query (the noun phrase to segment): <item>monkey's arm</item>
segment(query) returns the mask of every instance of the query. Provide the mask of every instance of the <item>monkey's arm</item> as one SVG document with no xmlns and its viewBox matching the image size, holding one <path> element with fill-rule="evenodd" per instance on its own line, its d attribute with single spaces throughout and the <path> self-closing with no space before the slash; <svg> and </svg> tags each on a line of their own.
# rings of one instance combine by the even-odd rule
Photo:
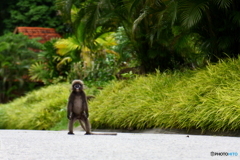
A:
<svg viewBox="0 0 240 160">
<path fill-rule="evenodd" d="M 72 105 L 71 96 L 70 96 L 68 101 L 67 110 L 67 118 L 70 120 L 72 116 Z"/>
<path fill-rule="evenodd" d="M 84 111 L 88 119 L 89 115 L 88 110 L 87 98 L 84 92 L 83 93 L 83 101 Z"/>
<path fill-rule="evenodd" d="M 86 107 L 85 111 L 87 118 L 89 117 L 88 108 L 87 101 L 86 103 Z"/>
</svg>

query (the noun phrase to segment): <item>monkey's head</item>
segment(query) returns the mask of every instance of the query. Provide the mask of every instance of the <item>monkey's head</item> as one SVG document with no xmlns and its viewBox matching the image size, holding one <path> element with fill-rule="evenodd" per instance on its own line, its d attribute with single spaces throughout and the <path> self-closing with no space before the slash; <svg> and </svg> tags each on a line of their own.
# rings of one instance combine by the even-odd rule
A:
<svg viewBox="0 0 240 160">
<path fill-rule="evenodd" d="M 72 83 L 72 90 L 77 92 L 81 92 L 83 89 L 83 81 L 79 80 L 73 80 Z"/>
</svg>

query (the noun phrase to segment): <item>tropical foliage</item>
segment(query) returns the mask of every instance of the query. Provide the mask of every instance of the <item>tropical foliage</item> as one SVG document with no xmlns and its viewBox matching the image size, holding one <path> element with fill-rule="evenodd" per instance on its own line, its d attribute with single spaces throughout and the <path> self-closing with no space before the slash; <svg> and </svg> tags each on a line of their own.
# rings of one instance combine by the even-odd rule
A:
<svg viewBox="0 0 240 160">
<path fill-rule="evenodd" d="M 49 84 L 54 83 L 65 81 L 67 80 L 67 76 L 70 69 L 70 65 L 72 60 L 71 57 L 57 54 L 57 51 L 54 45 L 57 40 L 58 39 L 52 39 L 52 40 L 45 43 L 44 43 L 42 51 L 38 53 L 38 57 L 35 63 L 30 66 L 29 71 L 30 79 L 36 81 L 41 81 L 45 84 Z"/>
<path fill-rule="evenodd" d="M 54 1 L 50 0 L 13 0 L 9 1 L 1 1 L 0 4 L 0 11 L 1 9 L 0 18 L 0 35 L 4 34 L 2 33 L 13 32 L 15 28 L 16 27 L 21 26 L 42 27 L 46 27 L 55 28 L 60 32 L 66 32 L 62 29 L 66 27 L 63 26 L 61 22 L 60 16 L 58 16 L 58 13 L 54 5 Z"/>
<path fill-rule="evenodd" d="M 78 1 L 70 0 L 57 0 L 57 6 L 64 14 L 67 19 L 69 24 L 73 29 L 73 33 L 81 32 L 84 43 L 88 43 L 93 44 L 94 37 L 97 33 L 97 28 L 101 27 L 103 32 L 115 31 L 120 26 L 122 26 L 136 53 L 137 57 L 141 64 L 147 71 L 151 71 L 158 67 L 161 70 L 170 69 L 174 69 L 187 65 L 193 67 L 197 66 L 207 60 L 215 61 L 228 56 L 235 57 L 239 52 L 239 32 L 238 32 L 240 17 L 239 1 L 235 0 L 174 0 L 176 1 L 168 0 L 133 0 L 129 1 L 117 0 L 112 0 L 108 1 L 102 0 Z M 71 9 L 74 4 L 79 8 L 79 12 L 74 12 L 76 18 L 71 18 Z"/>
<path fill-rule="evenodd" d="M 210 0 L 212 1 L 200 0 L 195 1 L 179 0 L 174 1 L 168 0 L 164 1 L 160 0 L 151 1 L 149 0 L 113 1 L 95 0 L 86 1 L 64 0 L 56 0 L 56 6 L 72 34 L 67 38 L 59 40 L 54 45 L 57 50 L 53 59 L 56 70 L 48 72 L 52 75 L 44 78 L 51 80 L 61 72 L 60 77 L 64 76 L 64 80 L 68 74 L 68 79 L 79 78 L 88 80 L 92 79 L 96 80 L 105 78 L 110 79 L 116 72 L 121 63 L 126 61 L 131 63 L 135 61 L 135 65 L 141 65 L 146 72 L 153 71 L 157 68 L 162 71 L 168 69 L 176 69 L 188 67 L 195 69 L 195 68 L 206 64 L 207 61 L 216 61 L 220 58 L 229 57 L 235 57 L 239 53 L 238 49 L 239 40 L 238 27 L 238 2 L 233 0 Z M 40 75 L 45 73 L 41 70 L 46 63 L 37 63 L 30 72 L 33 78 L 37 79 Z M 225 20 L 216 20 L 218 14 Z M 42 73 L 33 72 L 34 68 Z M 112 40 L 114 37 L 117 41 Z"/>
<path fill-rule="evenodd" d="M 1 86 L 0 93 L 0 103 L 5 102 L 11 99 L 15 96 L 20 96 L 17 94 L 23 94 L 23 92 L 21 91 L 27 90 L 31 87 L 31 83 L 27 84 L 30 86 L 27 86 L 23 83 L 28 79 L 28 70 L 30 66 L 35 60 L 37 57 L 37 53 L 32 49 L 42 49 L 42 44 L 33 39 L 29 39 L 28 37 L 21 34 L 14 34 L 10 33 L 8 34 L 4 34 L 6 35 L 0 37 L 0 88 Z M 17 95 L 12 94 L 14 90 Z"/>
<path fill-rule="evenodd" d="M 240 42 L 240 32 L 238 32 L 240 25 L 240 1 L 236 0 L 177 0 L 178 4 L 179 16 L 182 22 L 182 25 L 193 32 L 199 34 L 201 43 L 201 48 L 209 57 L 213 61 L 229 56 L 232 57 L 236 57 L 240 52 L 239 44 Z"/>
<path fill-rule="evenodd" d="M 188 69 L 186 72 L 174 71 L 159 72 L 145 76 L 140 76 L 130 80 L 124 81 L 114 81 L 99 92 L 96 88 L 87 86 L 86 95 L 95 95 L 96 98 L 89 102 L 90 117 L 92 128 L 106 128 L 127 129 L 176 128 L 189 130 L 194 129 L 200 129 L 202 132 L 211 130 L 215 132 L 222 131 L 236 131 L 240 130 L 240 103 L 239 99 L 240 93 L 240 59 L 229 59 L 203 69 L 199 69 L 194 71 Z M 17 99 L 10 103 L 0 105 L 0 114 L 1 118 L 0 125 L 0 129 L 48 129 L 52 128 L 60 130 L 67 130 L 67 125 L 66 110 L 67 98 L 69 94 L 70 85 L 65 83 L 60 83 L 51 85 L 32 92 L 23 97 Z"/>
<path fill-rule="evenodd" d="M 118 53 L 113 50 L 113 48 L 116 44 L 113 33 L 109 32 L 110 33 L 100 34 L 93 40 L 92 44 L 87 43 L 87 44 L 83 42 L 79 35 L 74 35 L 66 39 L 62 39 L 56 42 L 55 46 L 58 50 L 58 54 L 72 57 L 71 60 L 73 61 L 71 70 L 69 75 L 69 79 L 76 79 L 91 80 L 98 81 L 96 80 L 106 81 L 112 79 L 116 68 L 119 57 Z M 101 28 L 98 28 L 99 32 L 101 31 Z M 79 32 L 82 33 L 84 32 Z"/>
</svg>

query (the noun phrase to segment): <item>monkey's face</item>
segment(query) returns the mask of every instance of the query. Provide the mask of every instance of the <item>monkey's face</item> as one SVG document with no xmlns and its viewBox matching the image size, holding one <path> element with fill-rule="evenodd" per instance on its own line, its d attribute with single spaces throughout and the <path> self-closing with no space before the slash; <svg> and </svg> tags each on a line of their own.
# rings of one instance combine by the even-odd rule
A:
<svg viewBox="0 0 240 160">
<path fill-rule="evenodd" d="M 82 89 L 82 84 L 78 83 L 77 83 L 73 85 L 73 91 L 80 92 Z"/>
</svg>

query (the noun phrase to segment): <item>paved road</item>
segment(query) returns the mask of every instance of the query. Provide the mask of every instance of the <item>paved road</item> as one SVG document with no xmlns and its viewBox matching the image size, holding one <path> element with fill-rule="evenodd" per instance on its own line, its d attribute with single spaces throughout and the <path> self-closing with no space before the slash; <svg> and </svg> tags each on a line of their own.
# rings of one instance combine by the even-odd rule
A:
<svg viewBox="0 0 240 160">
<path fill-rule="evenodd" d="M 120 133 L 116 136 L 90 135 L 84 135 L 85 132 L 75 131 L 75 135 L 67 135 L 67 131 L 43 131 L 21 130 L 0 130 L 0 159 L 3 160 L 77 160 L 182 160 L 192 160 L 196 159 L 205 160 L 211 159 L 227 160 L 240 159 L 240 137 L 206 136 L 189 135 L 189 136 L 182 134 L 153 134 L 131 133 Z M 211 156 L 210 152 L 224 152 L 217 156 Z M 225 156 L 226 152 L 233 155 Z"/>
</svg>

